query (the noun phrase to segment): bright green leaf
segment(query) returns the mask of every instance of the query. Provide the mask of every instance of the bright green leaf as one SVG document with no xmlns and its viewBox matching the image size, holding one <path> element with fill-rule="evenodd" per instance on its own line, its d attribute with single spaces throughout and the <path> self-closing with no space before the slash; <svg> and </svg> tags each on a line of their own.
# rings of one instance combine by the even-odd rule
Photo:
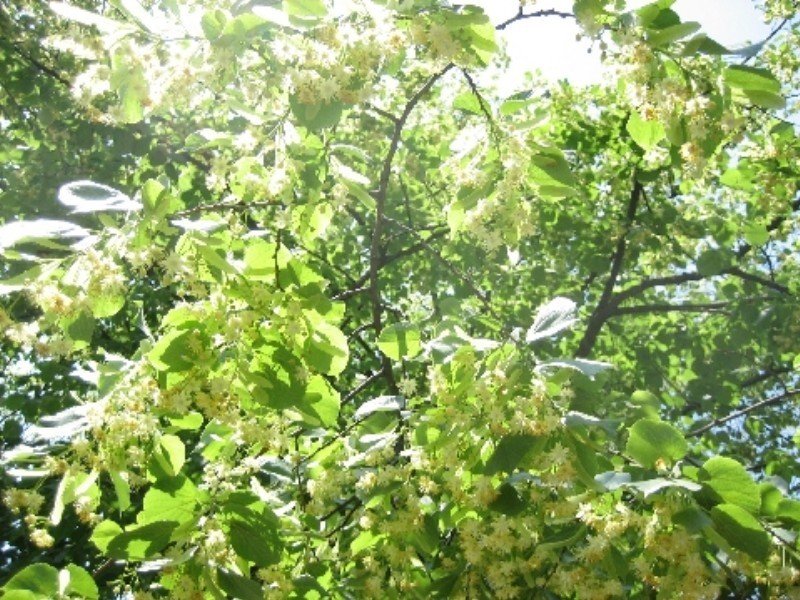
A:
<svg viewBox="0 0 800 600">
<path fill-rule="evenodd" d="M 44 600 L 57 597 L 59 589 L 58 570 L 50 565 L 41 563 L 35 563 L 24 568 L 13 576 L 5 585 L 2 589 L 6 592 L 19 591 L 27 591 L 33 593 L 35 598 Z"/>
<path fill-rule="evenodd" d="M 99 591 L 97 585 L 91 575 L 85 569 L 73 564 L 68 564 L 65 569 L 69 574 L 69 583 L 66 588 L 66 593 L 70 595 L 74 595 L 82 599 L 93 600 L 99 598 Z"/>
<path fill-rule="evenodd" d="M 659 142 L 666 137 L 666 133 L 662 124 L 656 121 L 646 121 L 640 117 L 638 113 L 634 111 L 630 115 L 626 127 L 627 130 L 636 144 L 646 151 L 650 150 L 657 146 Z"/>
<path fill-rule="evenodd" d="M 187 478 L 183 476 L 172 480 L 160 481 L 148 490 L 144 497 L 143 504 L 143 510 L 137 517 L 138 522 L 144 524 L 160 521 L 171 521 L 179 523 L 185 523 L 195 517 L 195 507 L 199 497 L 197 487 Z"/>
<path fill-rule="evenodd" d="M 769 536 L 756 518 L 748 511 L 735 504 L 721 504 L 712 508 L 711 515 L 715 528 L 731 546 L 746 553 L 756 560 L 763 561 L 767 559 L 770 553 L 771 545 Z"/>
<path fill-rule="evenodd" d="M 754 514 L 758 513 L 761 503 L 760 491 L 757 484 L 741 464 L 731 458 L 716 455 L 705 462 L 699 473 L 699 479 L 720 501 L 738 506 Z"/>
<path fill-rule="evenodd" d="M 389 326 L 383 329 L 378 339 L 378 347 L 386 356 L 393 360 L 410 359 L 415 357 L 421 352 L 420 333 L 418 326 L 408 323 L 397 323 Z"/>
<path fill-rule="evenodd" d="M 651 468 L 656 467 L 658 463 L 663 461 L 667 466 L 683 458 L 688 450 L 688 445 L 681 432 L 671 425 L 661 421 L 646 419 L 641 419 L 630 428 L 628 441 L 626 447 L 626 453 L 643 466 Z"/>
</svg>

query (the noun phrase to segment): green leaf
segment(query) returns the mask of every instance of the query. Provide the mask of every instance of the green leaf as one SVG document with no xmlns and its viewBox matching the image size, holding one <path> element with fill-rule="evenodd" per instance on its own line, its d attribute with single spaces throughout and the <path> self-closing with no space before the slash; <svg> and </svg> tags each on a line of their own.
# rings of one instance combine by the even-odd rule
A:
<svg viewBox="0 0 800 600">
<path fill-rule="evenodd" d="M 193 431 L 201 428 L 204 422 L 204 418 L 202 414 L 198 412 L 190 412 L 181 416 L 169 417 L 170 424 L 173 431 L 179 431 L 188 430 Z"/>
<path fill-rule="evenodd" d="M 198 331 L 191 329 L 173 329 L 160 337 L 146 357 L 157 370 L 179 372 L 188 370 L 196 364 L 196 355 L 191 346 L 192 340 L 198 337 Z"/>
<path fill-rule="evenodd" d="M 646 419 L 641 419 L 631 426 L 625 452 L 643 466 L 650 468 L 655 467 L 657 462 L 662 461 L 669 465 L 683 458 L 688 451 L 688 445 L 681 432 L 671 425 L 661 421 Z"/>
<path fill-rule="evenodd" d="M 278 527 L 278 519 L 272 514 L 267 512 L 265 507 L 261 513 L 242 505 L 229 505 L 225 508 L 229 513 L 228 523 L 230 542 L 233 549 L 240 557 L 259 566 L 265 566 L 278 563 L 281 557 L 282 545 Z"/>
<path fill-rule="evenodd" d="M 112 88 L 117 92 L 119 99 L 120 117 L 122 121 L 129 123 L 136 123 L 141 121 L 144 115 L 143 106 L 149 95 L 149 89 L 143 68 L 138 62 L 129 58 L 124 50 L 119 50 L 113 53 L 111 63 L 111 75 L 110 80 Z"/>
<path fill-rule="evenodd" d="M 785 108 L 786 104 L 786 99 L 782 96 L 768 92 L 754 91 L 746 91 L 745 95 L 752 104 L 766 108 L 779 110 Z"/>
<path fill-rule="evenodd" d="M 718 249 L 706 249 L 699 257 L 696 262 L 697 272 L 704 277 L 707 277 L 719 274 L 730 266 L 730 256 L 722 250 Z"/>
<path fill-rule="evenodd" d="M 673 25 L 661 29 L 648 31 L 647 40 L 651 46 L 655 48 L 670 44 L 696 32 L 702 27 L 698 22 L 685 22 Z"/>
<path fill-rule="evenodd" d="M 109 474 L 113 484 L 117 498 L 118 508 L 121 512 L 126 510 L 131 506 L 130 492 L 131 494 L 130 486 L 126 480 L 121 475 L 118 471 L 110 471 Z"/>
<path fill-rule="evenodd" d="M 340 120 L 344 107 L 343 103 L 337 101 L 325 103 L 313 104 L 303 104 L 295 94 L 290 97 L 290 105 L 293 113 L 297 120 L 298 124 L 313 131 L 330 128 L 337 124 Z"/>
<path fill-rule="evenodd" d="M 217 569 L 217 581 L 221 589 L 232 597 L 237 600 L 263 600 L 263 595 L 262 588 L 260 584 L 250 579 L 229 571 L 221 569 Z"/>
<path fill-rule="evenodd" d="M 195 515 L 195 507 L 199 497 L 198 491 L 194 484 L 184 476 L 170 480 L 160 481 L 148 490 L 143 499 L 143 510 L 137 517 L 138 522 L 144 524 L 160 521 L 172 521 L 181 524 L 192 520 Z"/>
<path fill-rule="evenodd" d="M 327 14 L 327 9 L 323 0 L 283 0 L 283 9 L 288 15 L 304 19 L 323 17 Z"/>
<path fill-rule="evenodd" d="M 92 313 L 95 318 L 107 318 L 116 315 L 124 306 L 126 301 L 124 295 L 113 295 L 101 293 L 88 299 L 89 306 Z"/>
<path fill-rule="evenodd" d="M 123 532 L 109 541 L 106 554 L 113 558 L 125 560 L 141 561 L 152 557 L 161 551 L 170 543 L 172 534 L 179 524 L 173 521 L 156 521 L 148 523 L 130 526 Z"/>
<path fill-rule="evenodd" d="M 711 509 L 711 516 L 716 529 L 731 546 L 746 553 L 756 560 L 763 561 L 769 557 L 771 546 L 770 537 L 755 517 L 749 512 L 738 505 L 725 503 L 716 506 Z"/>
<path fill-rule="evenodd" d="M 538 154 L 531 155 L 531 163 L 529 169 L 529 180 L 539 187 L 539 193 L 546 197 L 559 198 L 569 197 L 577 194 L 574 186 L 578 183 L 571 171 L 569 164 L 560 150 L 551 147 L 539 149 Z"/>
<path fill-rule="evenodd" d="M 108 546 L 114 538 L 123 533 L 122 527 L 115 522 L 108 520 L 104 520 L 95 526 L 92 535 L 90 539 L 99 550 L 104 554 L 108 554 Z"/>
<path fill-rule="evenodd" d="M 773 109 L 782 109 L 785 105 L 785 99 L 780 95 L 781 89 L 780 83 L 767 69 L 738 65 L 727 67 L 723 72 L 723 78 L 726 84 L 733 89 L 738 100 Z"/>
<path fill-rule="evenodd" d="M 787 519 L 796 523 L 800 523 L 800 501 L 786 498 L 780 501 L 776 507 L 775 514 L 779 519 Z"/>
<path fill-rule="evenodd" d="M 15 591 L 26 592 L 31 592 L 38 599 L 49 599 L 58 597 L 59 587 L 59 575 L 57 569 L 47 564 L 40 563 L 36 563 L 26 567 L 14 575 L 5 585 L 2 589 L 7 593 Z"/>
<path fill-rule="evenodd" d="M 99 598 L 99 591 L 97 585 L 91 575 L 85 569 L 73 564 L 68 564 L 65 569 L 69 574 L 69 583 L 66 588 L 65 592 L 69 595 L 75 595 L 82 599 L 93 600 Z"/>
<path fill-rule="evenodd" d="M 741 65 L 733 65 L 724 69 L 723 74 L 723 79 L 726 84 L 733 88 L 750 91 L 756 91 L 765 92 L 773 94 L 779 94 L 781 90 L 780 82 L 775 78 L 769 70 L 761 68 Z"/>
<path fill-rule="evenodd" d="M 154 179 L 149 179 L 142 185 L 142 198 L 145 214 L 149 216 L 153 216 L 157 215 L 159 207 L 161 203 L 161 199 L 166 196 L 166 188 L 158 181 Z"/>
<path fill-rule="evenodd" d="M 213 9 L 206 12 L 201 19 L 201 26 L 206 37 L 210 41 L 217 39 L 220 35 L 224 27 L 226 18 L 224 13 L 217 9 Z"/>
<path fill-rule="evenodd" d="M 81 348 L 86 346 L 91 342 L 95 326 L 95 319 L 85 311 L 82 311 L 61 324 L 64 332 L 75 344 L 76 348 Z"/>
<path fill-rule="evenodd" d="M 719 56 L 728 54 L 732 54 L 730 50 L 705 34 L 700 34 L 685 42 L 682 54 L 686 56 L 697 53 Z"/>
<path fill-rule="evenodd" d="M 515 113 L 530 105 L 534 101 L 531 97 L 531 91 L 525 91 L 513 95 L 507 98 L 500 106 L 499 110 L 502 115 L 507 116 Z"/>
<path fill-rule="evenodd" d="M 159 440 L 155 454 L 155 458 L 160 466 L 168 477 L 173 477 L 178 475 L 185 461 L 185 448 L 183 442 L 175 435 L 163 435 Z"/>
<path fill-rule="evenodd" d="M 656 121 L 646 121 L 641 118 L 637 112 L 632 112 L 627 122 L 626 129 L 636 144 L 646 151 L 650 150 L 657 146 L 659 142 L 666 137 L 666 132 L 662 124 Z"/>
<path fill-rule="evenodd" d="M 313 324 L 313 328 L 304 346 L 304 357 L 308 363 L 320 373 L 335 376 L 339 375 L 346 367 L 349 357 L 349 351 L 346 337 L 338 328 L 322 319 L 317 319 Z"/>
<path fill-rule="evenodd" d="M 393 360 L 397 361 L 405 358 L 410 359 L 418 355 L 421 351 L 420 332 L 418 327 L 409 323 L 397 323 L 384 328 L 379 337 L 377 343 L 380 350 L 388 357 Z"/>
<path fill-rule="evenodd" d="M 753 173 L 745 168 L 740 167 L 733 169 L 729 169 L 724 172 L 720 178 L 720 182 L 728 187 L 745 191 L 753 191 L 755 188 L 753 181 L 754 177 Z"/>
<path fill-rule="evenodd" d="M 691 533 L 696 533 L 713 524 L 713 522 L 705 511 L 695 506 L 690 506 L 674 514 L 673 521 L 686 529 Z"/>
<path fill-rule="evenodd" d="M 483 468 L 483 473 L 487 475 L 493 475 L 499 472 L 505 472 L 510 473 L 527 457 L 529 453 L 535 450 L 541 450 L 544 446 L 546 442 L 546 438 L 524 434 L 517 435 L 509 435 L 502 438 Z"/>
<path fill-rule="evenodd" d="M 537 549 L 543 551 L 550 551 L 557 550 L 571 546 L 581 540 L 585 539 L 587 529 L 585 525 L 581 524 L 569 524 L 561 529 L 553 535 L 549 536 L 542 542 L 537 545 Z"/>
<path fill-rule="evenodd" d="M 761 504 L 761 499 L 759 487 L 742 465 L 733 459 L 721 456 L 715 456 L 705 462 L 698 475 L 699 479 L 713 494 L 719 501 L 736 505 L 754 514 L 758 514 Z"/>
<path fill-rule="evenodd" d="M 466 49 L 474 54 L 483 66 L 489 64 L 498 48 L 495 37 L 495 28 L 481 11 L 479 16 L 483 18 L 483 21 L 471 24 L 461 30 L 462 34 L 466 36 Z"/>
<path fill-rule="evenodd" d="M 318 375 L 311 378 L 299 407 L 304 416 L 304 422 L 313 427 L 332 427 L 337 423 L 340 407 L 340 398 L 339 394 L 324 377 Z"/>
<path fill-rule="evenodd" d="M 643 27 L 654 28 L 660 28 L 673 25 L 680 22 L 678 15 L 669 8 L 674 4 L 676 0 L 657 0 L 640 8 L 635 11 L 640 23 Z"/>
<path fill-rule="evenodd" d="M 761 500 L 760 512 L 762 515 L 775 516 L 778 510 L 779 503 L 784 499 L 783 493 L 774 484 L 767 482 L 763 482 L 758 484 Z"/>
<path fill-rule="evenodd" d="M 766 226 L 762 223 L 749 223 L 743 228 L 742 233 L 746 241 L 753 246 L 761 246 L 767 243 L 770 238 L 770 234 Z"/>
<path fill-rule="evenodd" d="M 458 95 L 453 102 L 453 107 L 460 110 L 479 115 L 483 114 L 480 101 L 476 95 L 469 90 Z"/>
<path fill-rule="evenodd" d="M 493 502 L 489 505 L 489 509 L 510 516 L 517 515 L 527 508 L 528 504 L 522 499 L 514 486 L 508 483 L 503 483 L 498 490 L 498 495 Z"/>
</svg>

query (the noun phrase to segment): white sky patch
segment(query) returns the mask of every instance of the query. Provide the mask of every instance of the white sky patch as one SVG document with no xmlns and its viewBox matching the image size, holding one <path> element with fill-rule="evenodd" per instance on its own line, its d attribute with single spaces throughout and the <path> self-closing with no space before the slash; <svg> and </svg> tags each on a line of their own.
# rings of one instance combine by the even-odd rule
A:
<svg viewBox="0 0 800 600">
<path fill-rule="evenodd" d="M 573 85 L 581 86 L 600 82 L 609 74 L 600 61 L 599 50 L 584 40 L 576 41 L 579 30 L 574 20 L 557 17 L 543 17 L 513 24 L 497 35 L 506 40 L 511 63 L 508 70 L 498 83 L 502 94 L 510 94 L 521 89 L 525 73 L 538 70 L 548 80 L 568 79 Z M 764 39 L 770 31 L 752 0 L 678 0 L 673 7 L 683 21 L 698 21 L 703 31 L 720 43 L 733 48 L 745 46 Z M 470 0 L 470 3 L 481 6 L 496 24 L 514 16 L 518 9 L 518 0 Z M 526 13 L 549 8 L 571 13 L 572 0 L 542 0 L 531 7 L 526 8 Z M 628 2 L 629 7 L 636 8 L 648 4 L 648 0 L 633 0 Z"/>
</svg>

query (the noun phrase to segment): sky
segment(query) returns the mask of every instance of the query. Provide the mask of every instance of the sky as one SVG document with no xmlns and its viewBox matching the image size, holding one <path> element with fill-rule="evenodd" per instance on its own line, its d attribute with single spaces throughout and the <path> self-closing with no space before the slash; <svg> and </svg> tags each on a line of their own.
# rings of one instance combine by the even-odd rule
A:
<svg viewBox="0 0 800 600">
<path fill-rule="evenodd" d="M 514 92 L 526 71 L 540 70 L 545 77 L 555 80 L 567 77 L 575 86 L 600 82 L 605 74 L 597 50 L 589 53 L 590 45 L 586 43 L 576 43 L 577 26 L 573 20 L 554 17 L 524 21 L 512 25 L 498 35 L 506 39 L 512 62 L 507 77 L 502 78 L 509 86 L 508 93 Z M 703 31 L 720 43 L 731 48 L 741 47 L 765 38 L 771 29 L 764 23 L 752 0 L 677 0 L 673 7 L 683 21 L 696 21 L 700 23 Z M 471 4 L 482 6 L 495 23 L 513 17 L 517 13 L 518 0 L 470 0 Z M 552 8 L 569 12 L 572 8 L 572 0 L 538 0 L 528 11 Z M 647 0 L 633 0 L 628 2 L 629 7 L 634 8 L 647 4 Z"/>
</svg>

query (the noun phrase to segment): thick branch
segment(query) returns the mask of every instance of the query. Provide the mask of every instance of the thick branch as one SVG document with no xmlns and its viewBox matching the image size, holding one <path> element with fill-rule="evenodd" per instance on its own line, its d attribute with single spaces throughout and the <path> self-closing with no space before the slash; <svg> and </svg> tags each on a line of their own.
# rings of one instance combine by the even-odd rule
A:
<svg viewBox="0 0 800 600">
<path fill-rule="evenodd" d="M 732 267 L 724 272 L 725 274 L 729 274 L 744 280 L 751 281 L 774 290 L 783 294 L 789 294 L 790 292 L 788 288 L 776 282 L 766 278 L 746 272 L 737 267 Z"/>
<path fill-rule="evenodd" d="M 627 236 L 635 217 L 638 206 L 642 196 L 643 190 L 641 183 L 634 177 L 633 185 L 629 199 L 625 219 L 625 228 L 618 241 L 611 262 L 611 270 L 605 285 L 600 299 L 588 323 L 586 330 L 575 356 L 582 357 L 588 356 L 592 349 L 603 325 L 610 315 L 610 311 L 617 305 L 613 302 L 613 291 L 622 268 L 627 244 Z"/>
<path fill-rule="evenodd" d="M 800 390 L 797 389 L 788 391 L 780 395 L 760 401 L 752 405 L 735 411 L 723 417 L 718 418 L 709 423 L 686 434 L 687 437 L 695 437 L 700 435 L 713 428 L 742 416 L 744 416 L 763 407 L 780 403 L 796 395 L 800 394 Z"/>
</svg>

